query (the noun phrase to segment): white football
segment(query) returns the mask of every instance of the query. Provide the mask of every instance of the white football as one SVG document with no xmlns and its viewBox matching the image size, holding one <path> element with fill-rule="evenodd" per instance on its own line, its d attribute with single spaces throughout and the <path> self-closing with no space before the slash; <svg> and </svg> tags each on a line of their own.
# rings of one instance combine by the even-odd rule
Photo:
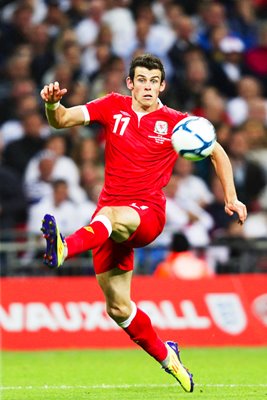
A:
<svg viewBox="0 0 267 400">
<path fill-rule="evenodd" d="M 215 129 L 211 122 L 205 118 L 201 117 L 194 116 L 190 116 L 183 119 L 177 123 L 173 129 L 172 136 L 171 138 L 173 147 L 175 151 L 185 158 L 192 161 L 198 161 L 204 159 L 211 154 L 216 142 L 216 134 Z"/>
</svg>

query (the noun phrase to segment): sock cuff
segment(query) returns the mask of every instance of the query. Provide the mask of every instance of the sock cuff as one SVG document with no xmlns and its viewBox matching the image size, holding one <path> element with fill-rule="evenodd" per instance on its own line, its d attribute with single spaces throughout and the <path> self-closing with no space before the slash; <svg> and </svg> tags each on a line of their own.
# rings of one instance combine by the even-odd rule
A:
<svg viewBox="0 0 267 400">
<path fill-rule="evenodd" d="M 100 222 L 105 226 L 108 231 L 109 236 L 110 236 L 112 232 L 112 228 L 111 221 L 104 215 L 98 215 L 94 217 L 90 224 L 90 225 L 95 222 Z"/>
<path fill-rule="evenodd" d="M 137 312 L 137 308 L 136 304 L 132 301 L 131 300 L 132 307 L 132 311 L 130 316 L 124 321 L 120 323 L 117 324 L 122 328 L 126 328 L 130 325 L 132 321 L 135 317 Z"/>
</svg>

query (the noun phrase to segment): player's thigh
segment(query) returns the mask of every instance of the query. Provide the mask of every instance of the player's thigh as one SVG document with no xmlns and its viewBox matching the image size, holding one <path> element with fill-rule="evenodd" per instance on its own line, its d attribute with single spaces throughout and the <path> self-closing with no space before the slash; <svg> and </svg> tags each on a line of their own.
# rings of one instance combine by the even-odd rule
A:
<svg viewBox="0 0 267 400">
<path fill-rule="evenodd" d="M 127 246 L 123 243 L 116 243 L 113 239 L 109 238 L 103 243 L 97 247 L 92 250 L 94 270 L 97 275 L 117 268 L 123 271 L 132 271 L 134 266 L 134 252 L 132 247 L 127 245 Z"/>
<path fill-rule="evenodd" d="M 126 246 L 130 246 L 134 248 L 137 247 L 142 247 L 147 245 L 154 241 L 156 238 L 162 231 L 164 227 L 165 221 L 165 212 L 156 212 L 153 208 L 149 207 L 144 208 L 140 207 L 137 211 L 140 217 L 140 223 L 136 230 L 133 233 L 125 243 Z"/>
</svg>

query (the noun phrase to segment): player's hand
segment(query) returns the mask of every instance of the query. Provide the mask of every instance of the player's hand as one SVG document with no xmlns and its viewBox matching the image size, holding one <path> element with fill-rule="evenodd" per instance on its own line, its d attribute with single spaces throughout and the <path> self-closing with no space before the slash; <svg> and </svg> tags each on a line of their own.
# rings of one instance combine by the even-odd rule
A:
<svg viewBox="0 0 267 400">
<path fill-rule="evenodd" d="M 228 215 L 232 216 L 236 212 L 239 218 L 238 223 L 242 225 L 245 221 L 247 217 L 247 210 L 245 205 L 240 201 L 236 199 L 235 201 L 226 203 L 225 206 L 225 211 Z"/>
<path fill-rule="evenodd" d="M 63 96 L 67 93 L 67 88 L 61 89 L 60 88 L 59 82 L 55 81 L 57 82 L 51 83 L 49 84 L 44 86 L 40 93 L 41 97 L 45 102 L 50 103 L 55 103 L 61 100 Z"/>
</svg>

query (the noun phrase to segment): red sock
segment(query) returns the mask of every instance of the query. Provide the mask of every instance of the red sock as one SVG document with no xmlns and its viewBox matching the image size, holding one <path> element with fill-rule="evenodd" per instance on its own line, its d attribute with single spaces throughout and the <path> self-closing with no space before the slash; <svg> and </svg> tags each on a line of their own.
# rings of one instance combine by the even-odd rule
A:
<svg viewBox="0 0 267 400">
<path fill-rule="evenodd" d="M 106 241 L 110 235 L 112 231 L 110 220 L 106 216 L 102 215 L 97 215 L 92 221 L 89 225 L 82 228 L 78 230 L 73 234 L 65 238 L 67 245 L 68 252 L 67 257 L 68 258 L 94 248 L 100 245 Z"/>
<path fill-rule="evenodd" d="M 127 333 L 133 341 L 143 348 L 143 349 L 160 363 L 165 360 L 168 354 L 168 351 L 164 343 L 158 336 L 152 326 L 151 321 L 148 315 L 138 308 L 136 310 L 136 306 L 137 305 L 133 304 L 135 308 L 132 314 L 128 319 L 128 320 L 120 324 L 119 324 Z M 135 310 L 136 312 L 134 317 Z"/>
</svg>

